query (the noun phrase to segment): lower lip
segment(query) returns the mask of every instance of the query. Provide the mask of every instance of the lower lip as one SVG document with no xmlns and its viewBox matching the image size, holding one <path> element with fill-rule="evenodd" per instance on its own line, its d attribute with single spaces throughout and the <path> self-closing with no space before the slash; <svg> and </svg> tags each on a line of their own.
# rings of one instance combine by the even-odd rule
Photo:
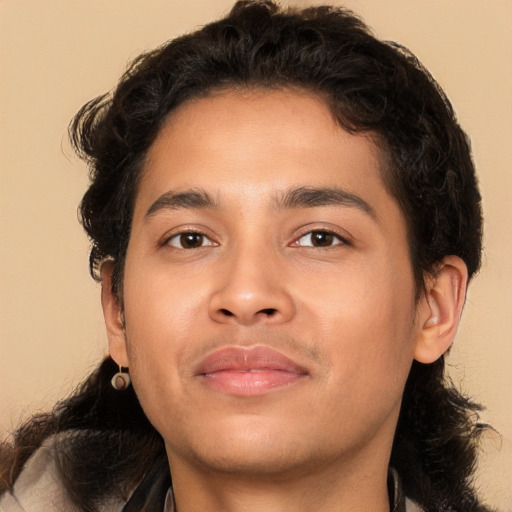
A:
<svg viewBox="0 0 512 512">
<path fill-rule="evenodd" d="M 298 373 L 281 370 L 265 370 L 247 371 L 223 370 L 201 375 L 207 385 L 217 391 L 240 396 L 251 396 L 264 394 L 268 392 L 293 385 L 302 379 L 305 375 Z"/>
</svg>

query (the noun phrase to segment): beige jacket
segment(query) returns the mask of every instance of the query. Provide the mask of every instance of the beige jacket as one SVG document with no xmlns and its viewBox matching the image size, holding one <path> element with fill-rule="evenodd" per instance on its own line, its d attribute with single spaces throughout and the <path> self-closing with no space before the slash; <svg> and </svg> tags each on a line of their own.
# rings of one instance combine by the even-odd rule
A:
<svg viewBox="0 0 512 512">
<path fill-rule="evenodd" d="M 4 494 L 0 498 L 0 512 L 80 512 L 69 500 L 58 478 L 51 441 L 39 448 L 29 460 L 15 483 L 13 492 Z M 103 512 L 122 512 L 125 501 L 112 500 L 104 504 Z M 172 493 L 169 491 L 163 512 L 175 512 Z M 420 508 L 410 500 L 406 499 L 405 506 L 405 512 L 421 512 Z"/>
</svg>

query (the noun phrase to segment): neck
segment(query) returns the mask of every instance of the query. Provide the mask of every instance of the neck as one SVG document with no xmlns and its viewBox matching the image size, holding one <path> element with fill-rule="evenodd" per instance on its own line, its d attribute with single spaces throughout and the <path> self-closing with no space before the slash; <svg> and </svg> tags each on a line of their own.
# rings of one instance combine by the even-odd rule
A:
<svg viewBox="0 0 512 512">
<path fill-rule="evenodd" d="M 387 459 L 380 465 L 374 457 L 371 465 L 344 464 L 348 470 L 340 470 L 339 464 L 326 466 L 312 471 L 310 466 L 306 473 L 263 475 L 235 472 L 225 473 L 202 471 L 175 460 L 171 467 L 173 478 L 173 487 L 177 512 L 212 512 L 220 510 L 227 512 L 254 512 L 264 510 L 268 512 L 309 512 L 313 510 L 317 512 L 389 512 L 389 500 L 387 486 Z"/>
</svg>

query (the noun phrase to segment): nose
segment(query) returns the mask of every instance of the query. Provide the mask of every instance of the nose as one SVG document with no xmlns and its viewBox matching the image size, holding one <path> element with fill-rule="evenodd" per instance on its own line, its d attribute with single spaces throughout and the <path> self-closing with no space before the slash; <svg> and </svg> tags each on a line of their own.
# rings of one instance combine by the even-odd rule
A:
<svg viewBox="0 0 512 512">
<path fill-rule="evenodd" d="M 217 274 L 215 291 L 212 293 L 209 304 L 209 315 L 217 323 L 229 323 L 247 326 L 260 323 L 278 324 L 289 320 L 295 315 L 295 305 L 288 290 L 287 273 L 277 262 L 279 258 L 272 255 L 271 251 L 264 252 L 248 248 L 244 251 L 239 251 L 224 263 L 224 268 Z"/>
</svg>

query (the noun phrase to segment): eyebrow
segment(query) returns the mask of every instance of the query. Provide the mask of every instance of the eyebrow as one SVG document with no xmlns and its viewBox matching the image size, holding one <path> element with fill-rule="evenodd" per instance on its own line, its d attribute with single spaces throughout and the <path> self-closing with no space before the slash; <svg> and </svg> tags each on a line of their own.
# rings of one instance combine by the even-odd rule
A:
<svg viewBox="0 0 512 512">
<path fill-rule="evenodd" d="M 278 210 L 287 209 L 310 208 L 326 206 L 344 206 L 357 208 L 375 219 L 377 218 L 375 211 L 366 201 L 356 195 L 337 187 L 299 187 L 276 194 L 272 199 L 274 205 Z M 218 209 L 218 204 L 211 195 L 201 189 L 192 189 L 181 192 L 170 191 L 163 194 L 150 206 L 145 215 L 145 221 L 161 210 L 192 209 Z"/>
<path fill-rule="evenodd" d="M 324 187 L 320 188 L 308 187 L 301 187 L 289 190 L 274 197 L 274 204 L 279 209 L 309 208 L 325 206 L 342 206 L 353 207 L 358 209 L 369 215 L 376 220 L 377 216 L 375 211 L 370 204 L 360 197 L 347 191 L 337 187 Z"/>
<path fill-rule="evenodd" d="M 194 189 L 181 192 L 176 192 L 170 191 L 163 194 L 150 206 L 145 215 L 145 220 L 146 220 L 153 216 L 158 212 L 162 210 L 191 209 L 213 209 L 217 208 L 217 203 L 206 191 L 198 189 Z"/>
</svg>

